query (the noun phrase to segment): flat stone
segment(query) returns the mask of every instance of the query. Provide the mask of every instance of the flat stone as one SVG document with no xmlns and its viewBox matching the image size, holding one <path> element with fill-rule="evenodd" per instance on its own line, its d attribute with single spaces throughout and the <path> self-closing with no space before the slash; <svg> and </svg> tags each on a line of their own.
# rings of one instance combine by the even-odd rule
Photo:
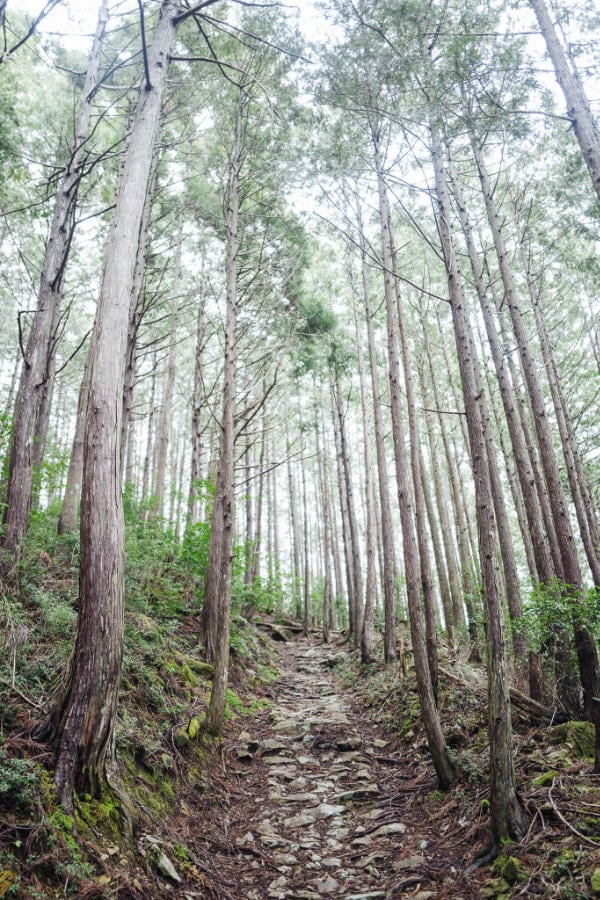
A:
<svg viewBox="0 0 600 900">
<path fill-rule="evenodd" d="M 284 734 L 288 734 L 292 736 L 302 736 L 308 729 L 308 725 L 304 722 L 293 720 L 283 720 L 275 723 L 273 726 L 273 730 L 278 733 Z"/>
<path fill-rule="evenodd" d="M 182 880 L 171 861 L 163 851 L 160 851 L 156 859 L 155 865 L 160 874 L 177 884 L 181 884 Z"/>
<path fill-rule="evenodd" d="M 323 867 L 328 868 L 336 869 L 341 868 L 343 863 L 341 859 L 337 857 L 331 857 L 323 859 L 321 862 Z"/>
<path fill-rule="evenodd" d="M 375 891 L 371 892 L 358 894 L 346 895 L 345 900 L 380 900 L 380 898 L 384 898 L 388 895 L 383 891 Z"/>
<path fill-rule="evenodd" d="M 304 776 L 300 776 L 293 779 L 289 786 L 295 790 L 304 788 L 308 784 L 308 780 Z"/>
<path fill-rule="evenodd" d="M 352 846 L 368 846 L 372 844 L 372 840 L 371 836 L 366 836 L 362 837 L 356 838 L 351 841 Z"/>
<path fill-rule="evenodd" d="M 290 757 L 285 757 L 279 754 L 277 755 L 262 756 L 262 762 L 266 765 L 270 766 L 272 765 L 279 766 L 283 763 L 288 764 L 294 764 L 294 759 Z"/>
<path fill-rule="evenodd" d="M 282 852 L 273 854 L 273 859 L 276 865 L 283 865 L 290 866 L 295 864 L 298 862 L 298 858 L 292 853 L 287 853 Z"/>
<path fill-rule="evenodd" d="M 378 851 L 375 851 L 368 856 L 360 860 L 356 863 L 356 867 L 361 869 L 365 868 L 369 866 L 373 863 L 386 858 L 385 854 Z"/>
<path fill-rule="evenodd" d="M 243 761 L 251 762 L 253 759 L 253 754 L 248 750 L 243 748 L 239 748 L 234 751 L 238 760 Z"/>
<path fill-rule="evenodd" d="M 405 823 L 396 822 L 381 825 L 377 830 L 372 833 L 372 837 L 379 837 L 394 834 L 403 834 L 407 831 Z"/>
<path fill-rule="evenodd" d="M 255 842 L 255 838 L 252 832 L 247 832 L 243 837 L 237 838 L 235 842 L 237 846 L 244 846 Z"/>
<path fill-rule="evenodd" d="M 305 813 L 290 817 L 284 820 L 284 826 L 288 828 L 300 828 L 314 823 L 317 816 L 316 812 L 305 812 Z"/>
<path fill-rule="evenodd" d="M 319 802 L 319 798 L 313 793 L 304 792 L 302 793 L 296 793 L 284 795 L 282 798 L 285 803 L 306 803 L 313 806 Z"/>
<path fill-rule="evenodd" d="M 330 893 L 337 892 L 339 887 L 339 883 L 331 876 L 326 877 L 318 880 L 313 883 L 315 887 L 319 893 Z"/>
<path fill-rule="evenodd" d="M 276 768 L 270 768 L 269 773 L 270 778 L 278 778 L 290 782 L 294 780 L 297 774 L 295 769 L 286 768 L 282 767 Z"/>
<path fill-rule="evenodd" d="M 336 795 L 334 799 L 338 801 L 343 801 L 366 800 L 378 795 L 381 792 L 377 784 L 370 784 L 359 788 L 348 790 Z"/>
<path fill-rule="evenodd" d="M 321 803 L 317 809 L 317 812 L 320 818 L 331 818 L 331 817 L 343 814 L 346 811 L 344 805 L 334 805 L 326 803 Z"/>
<path fill-rule="evenodd" d="M 268 887 L 268 896 L 277 900 L 285 900 L 286 896 L 289 896 L 286 890 L 288 883 L 288 879 L 283 875 L 281 875 L 271 882 Z"/>
<path fill-rule="evenodd" d="M 427 865 L 426 859 L 421 856 L 413 855 L 406 858 L 394 861 L 392 865 L 394 871 L 415 870 L 419 870 Z"/>
<path fill-rule="evenodd" d="M 289 751 L 289 744 L 273 739 L 266 739 L 260 741 L 257 748 L 260 755 L 264 756 L 265 754 L 274 755 Z"/>
<path fill-rule="evenodd" d="M 344 765 L 342 764 L 362 759 L 362 753 L 358 751 L 345 751 L 347 752 L 340 753 L 339 757 L 336 759 L 335 764 Z"/>
</svg>

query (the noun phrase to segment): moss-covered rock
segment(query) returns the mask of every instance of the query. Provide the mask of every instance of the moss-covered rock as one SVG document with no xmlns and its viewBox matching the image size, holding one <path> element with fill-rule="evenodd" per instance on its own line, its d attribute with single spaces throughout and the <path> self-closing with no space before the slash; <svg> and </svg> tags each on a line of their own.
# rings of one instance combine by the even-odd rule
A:
<svg viewBox="0 0 600 900">
<path fill-rule="evenodd" d="M 189 719 L 189 720 L 187 725 L 176 732 L 175 739 L 176 746 L 180 749 L 182 749 L 187 745 L 190 740 L 196 740 L 200 732 L 201 726 L 200 720 L 194 716 Z"/>
<path fill-rule="evenodd" d="M 515 857 L 502 854 L 493 862 L 492 870 L 495 875 L 499 876 L 510 885 L 511 885 L 527 880 L 527 874 L 526 870 L 520 861 Z"/>
<path fill-rule="evenodd" d="M 212 665 L 204 661 L 195 658 L 188 654 L 177 652 L 174 657 L 183 670 L 205 681 L 209 681 L 213 679 L 214 673 L 214 669 Z"/>
<path fill-rule="evenodd" d="M 594 727 L 591 722 L 577 721 L 570 721 L 550 729 L 551 738 L 554 743 L 563 744 L 570 751 L 570 755 L 580 758 L 593 758 L 595 749 L 595 738 Z"/>
</svg>

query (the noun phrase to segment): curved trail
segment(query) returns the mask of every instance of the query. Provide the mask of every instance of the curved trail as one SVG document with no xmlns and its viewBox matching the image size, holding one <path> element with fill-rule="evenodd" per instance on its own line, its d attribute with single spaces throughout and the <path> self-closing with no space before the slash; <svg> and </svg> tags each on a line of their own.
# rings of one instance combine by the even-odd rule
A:
<svg viewBox="0 0 600 900">
<path fill-rule="evenodd" d="M 209 839 L 211 869 L 220 876 L 221 896 L 241 900 L 292 900 L 298 898 L 342 897 L 351 900 L 410 897 L 419 900 L 442 898 L 465 900 L 478 895 L 467 889 L 440 846 L 436 825 L 421 809 L 410 811 L 415 797 L 434 788 L 431 770 L 414 769 L 391 744 L 379 737 L 370 723 L 353 707 L 352 696 L 336 690 L 328 666 L 334 652 L 331 646 L 313 645 L 303 638 L 283 646 L 281 675 L 271 687 L 272 705 L 267 716 L 260 716 L 226 748 L 227 809 L 210 814 L 218 817 L 219 840 Z"/>
</svg>

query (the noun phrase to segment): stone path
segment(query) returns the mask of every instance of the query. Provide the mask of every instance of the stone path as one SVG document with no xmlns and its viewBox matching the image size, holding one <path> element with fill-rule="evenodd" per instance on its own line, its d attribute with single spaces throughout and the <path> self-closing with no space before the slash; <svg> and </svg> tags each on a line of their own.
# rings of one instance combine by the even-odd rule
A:
<svg viewBox="0 0 600 900">
<path fill-rule="evenodd" d="M 243 823 L 246 830 L 234 838 L 239 857 L 248 854 L 249 867 L 239 873 L 239 900 L 343 897 L 347 900 L 367 900 L 406 895 L 390 889 L 394 882 L 405 882 L 411 897 L 423 900 L 443 895 L 421 889 L 418 871 L 426 868 L 427 840 L 413 841 L 384 787 L 394 760 L 385 757 L 387 741 L 371 736 L 365 740 L 363 723 L 357 722 L 347 699 L 336 692 L 327 663 L 331 658 L 331 648 L 311 645 L 303 639 L 285 646 L 285 668 L 273 691 L 275 699 L 268 736 L 256 736 L 247 731 L 240 734 L 231 752 L 239 759 L 238 770 L 247 767 L 245 778 L 240 770 L 240 783 L 251 783 L 255 796 L 250 815 L 230 817 L 233 828 Z"/>
</svg>

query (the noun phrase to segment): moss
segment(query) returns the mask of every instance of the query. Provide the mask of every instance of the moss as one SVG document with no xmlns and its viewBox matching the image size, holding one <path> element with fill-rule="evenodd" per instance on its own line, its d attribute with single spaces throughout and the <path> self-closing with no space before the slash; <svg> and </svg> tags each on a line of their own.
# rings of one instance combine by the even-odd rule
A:
<svg viewBox="0 0 600 900">
<path fill-rule="evenodd" d="M 593 724 L 591 722 L 573 721 L 568 724 L 568 736 L 571 740 L 582 757 L 593 758 L 595 751 L 595 733 Z"/>
<path fill-rule="evenodd" d="M 495 875 L 499 876 L 511 885 L 527 880 L 527 873 L 521 862 L 516 857 L 503 854 L 497 858 L 492 867 L 492 871 Z"/>
<path fill-rule="evenodd" d="M 101 799 L 92 799 L 88 794 L 78 800 L 75 822 L 79 830 L 88 831 L 91 825 L 113 841 L 118 844 L 122 836 L 121 821 L 121 809 L 119 801 L 115 795 L 108 791 Z"/>
<path fill-rule="evenodd" d="M 189 741 L 189 736 L 187 730 L 187 725 L 177 730 L 175 737 L 175 744 L 177 748 L 181 750 L 185 748 Z"/>
<path fill-rule="evenodd" d="M 592 894 L 597 897 L 600 897 L 600 868 L 596 868 L 592 874 L 591 881 L 591 886 Z"/>
<path fill-rule="evenodd" d="M 186 654 L 176 652 L 175 657 L 180 666 L 184 669 L 191 672 L 196 676 L 200 676 L 202 680 L 212 680 L 214 675 L 214 669 L 212 665 L 204 661 L 195 658 Z"/>
<path fill-rule="evenodd" d="M 595 744 L 595 734 L 593 724 L 589 722 L 577 721 L 571 721 L 566 723 L 558 725 L 551 729 L 551 734 L 555 743 L 564 744 L 570 748 L 577 757 L 590 758 L 594 758 Z"/>
<path fill-rule="evenodd" d="M 554 778 L 558 777 L 559 773 L 555 770 L 551 770 L 537 777 L 534 781 L 535 785 L 544 787 L 552 785 Z"/>
<path fill-rule="evenodd" d="M 192 741 L 196 739 L 200 730 L 200 720 L 196 717 L 191 717 L 187 729 L 189 737 Z"/>
</svg>

